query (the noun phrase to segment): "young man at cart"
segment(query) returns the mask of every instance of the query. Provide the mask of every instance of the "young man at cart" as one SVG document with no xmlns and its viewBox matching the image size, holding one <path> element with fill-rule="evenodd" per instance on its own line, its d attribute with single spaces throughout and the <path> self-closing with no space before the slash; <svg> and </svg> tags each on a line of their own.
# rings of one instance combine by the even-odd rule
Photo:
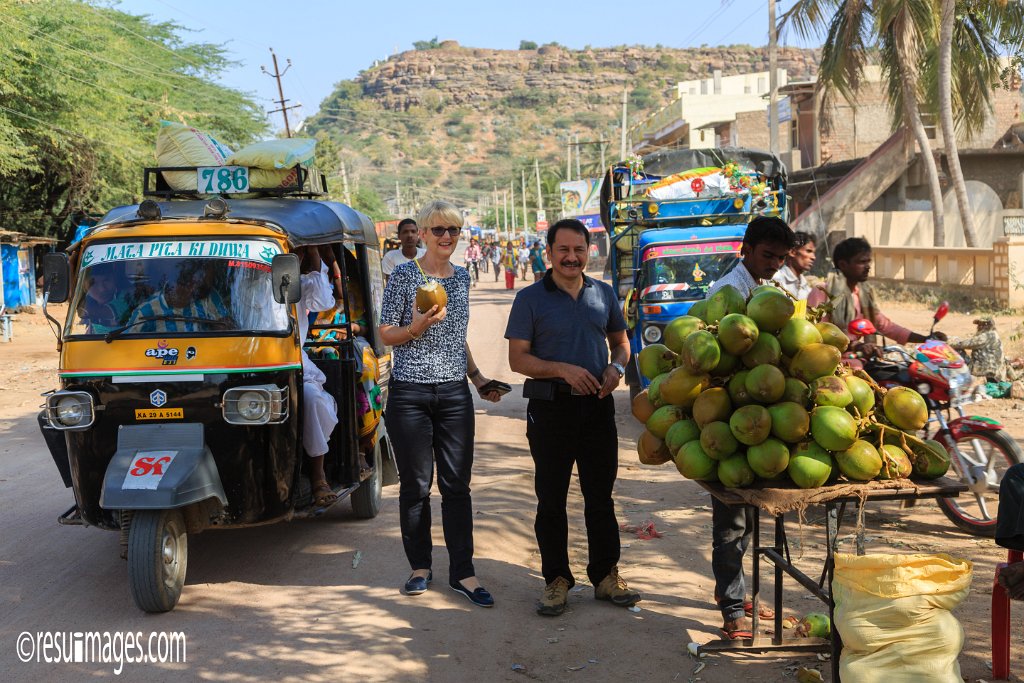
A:
<svg viewBox="0 0 1024 683">
<path fill-rule="evenodd" d="M 419 246 L 419 230 L 415 220 L 411 218 L 405 218 L 400 221 L 397 230 L 401 248 L 386 252 L 381 260 L 382 271 L 386 282 L 395 268 L 403 263 L 422 257 L 425 253 L 425 249 Z"/>
<path fill-rule="evenodd" d="M 752 638 L 752 602 L 746 600 L 743 559 L 753 533 L 754 515 L 749 507 L 729 507 L 712 495 L 712 568 L 715 579 L 715 598 L 723 618 L 722 635 L 732 640 Z M 794 244 L 794 233 L 784 221 L 778 218 L 759 216 L 749 223 L 742 242 L 741 251 L 742 260 L 728 273 L 710 287 L 707 293 L 707 298 L 726 285 L 733 285 L 744 298 L 757 286 L 769 283 L 785 262 Z M 759 618 L 772 618 L 775 612 L 763 605 L 759 611 Z"/>
</svg>

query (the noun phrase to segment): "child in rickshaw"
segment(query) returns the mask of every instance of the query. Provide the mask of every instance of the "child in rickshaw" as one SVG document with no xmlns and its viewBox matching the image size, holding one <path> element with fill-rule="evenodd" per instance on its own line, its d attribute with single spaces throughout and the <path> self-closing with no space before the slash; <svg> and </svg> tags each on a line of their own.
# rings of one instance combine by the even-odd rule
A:
<svg viewBox="0 0 1024 683">
<path fill-rule="evenodd" d="M 132 307 L 119 283 L 120 278 L 115 270 L 118 264 L 101 264 L 92 267 L 89 271 L 87 291 L 79 310 L 79 317 L 88 327 L 88 334 L 103 334 L 122 325 Z"/>
</svg>

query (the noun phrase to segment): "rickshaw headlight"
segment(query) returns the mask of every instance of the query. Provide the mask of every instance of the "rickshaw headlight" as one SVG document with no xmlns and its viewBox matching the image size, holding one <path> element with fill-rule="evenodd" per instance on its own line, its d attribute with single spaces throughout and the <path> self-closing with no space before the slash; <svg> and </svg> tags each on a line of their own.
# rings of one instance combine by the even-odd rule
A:
<svg viewBox="0 0 1024 683">
<path fill-rule="evenodd" d="M 261 385 L 259 386 L 237 387 L 225 390 L 222 406 L 223 418 L 230 424 L 246 425 L 277 424 L 286 420 L 288 416 L 287 388 L 280 388 L 274 385 Z"/>
<path fill-rule="evenodd" d="M 94 423 L 95 411 L 91 394 L 84 392 L 58 392 L 49 396 L 47 400 L 47 418 L 50 425 L 54 428 L 60 430 L 79 430 L 86 429 Z"/>
<path fill-rule="evenodd" d="M 656 325 L 649 325 L 644 329 L 643 336 L 648 343 L 655 343 L 661 340 L 662 336 L 662 331 L 660 327 Z"/>
<path fill-rule="evenodd" d="M 245 419 L 251 421 L 260 421 L 267 414 L 269 407 L 269 398 L 263 392 L 248 391 L 243 393 L 239 396 L 237 404 L 239 414 Z"/>
</svg>

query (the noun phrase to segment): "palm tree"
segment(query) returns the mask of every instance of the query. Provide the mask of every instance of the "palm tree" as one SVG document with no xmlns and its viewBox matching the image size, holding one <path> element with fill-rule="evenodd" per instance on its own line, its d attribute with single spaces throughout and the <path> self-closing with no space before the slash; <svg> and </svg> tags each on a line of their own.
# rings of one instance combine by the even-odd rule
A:
<svg viewBox="0 0 1024 683">
<path fill-rule="evenodd" d="M 938 172 L 919 110 L 920 88 L 919 72 L 922 50 L 934 33 L 935 27 L 931 0 L 797 0 L 796 4 L 784 14 L 780 22 L 780 29 L 790 23 L 805 39 L 826 32 L 818 79 L 824 91 L 822 111 L 826 112 L 834 93 L 839 93 L 853 106 L 868 61 L 876 56 L 880 60 L 895 126 L 908 126 L 915 139 L 929 180 L 936 246 L 944 246 L 944 228 Z"/>
</svg>

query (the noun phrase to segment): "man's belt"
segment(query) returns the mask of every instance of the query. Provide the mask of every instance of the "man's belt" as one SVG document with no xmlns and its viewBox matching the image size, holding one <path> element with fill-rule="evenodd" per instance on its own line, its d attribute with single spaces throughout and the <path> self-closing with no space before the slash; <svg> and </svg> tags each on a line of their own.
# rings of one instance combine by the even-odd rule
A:
<svg viewBox="0 0 1024 683">
<path fill-rule="evenodd" d="M 536 379 L 528 379 L 524 381 L 523 390 L 523 396 L 528 399 L 549 400 L 553 400 L 561 397 L 574 395 L 572 392 L 572 387 L 568 384 L 558 380 Z"/>
</svg>

